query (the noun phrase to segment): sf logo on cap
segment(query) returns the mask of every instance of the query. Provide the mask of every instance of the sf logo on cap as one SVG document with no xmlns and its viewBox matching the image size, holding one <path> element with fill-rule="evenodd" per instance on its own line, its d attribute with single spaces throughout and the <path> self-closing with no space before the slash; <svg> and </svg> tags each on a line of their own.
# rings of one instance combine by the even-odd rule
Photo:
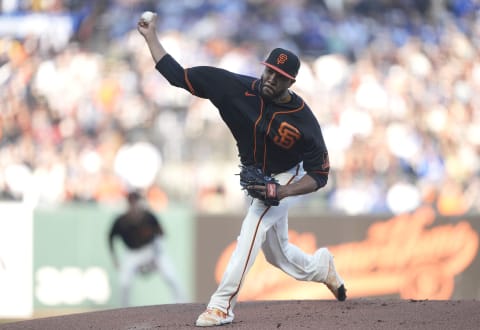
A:
<svg viewBox="0 0 480 330">
<path fill-rule="evenodd" d="M 282 53 L 283 54 L 280 54 L 277 58 L 277 64 L 283 64 L 287 61 L 288 57 L 287 55 Z"/>
</svg>

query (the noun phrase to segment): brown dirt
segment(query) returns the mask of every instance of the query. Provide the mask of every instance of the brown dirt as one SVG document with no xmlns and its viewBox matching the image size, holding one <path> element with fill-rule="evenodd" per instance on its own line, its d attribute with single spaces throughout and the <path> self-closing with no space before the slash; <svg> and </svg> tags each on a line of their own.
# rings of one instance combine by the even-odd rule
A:
<svg viewBox="0 0 480 330">
<path fill-rule="evenodd" d="M 480 322 L 480 301 L 473 300 L 453 301 L 455 300 L 444 301 L 385 299 L 353 299 L 342 302 L 327 300 L 239 302 L 235 310 L 235 319 L 232 324 L 223 326 L 222 329 L 356 329 L 366 329 L 370 330 L 381 329 L 466 329 L 478 329 Z M 160 305 L 107 310 L 33 319 L 1 324 L 0 329 L 17 330 L 36 329 L 74 329 L 78 330 L 87 329 L 127 329 L 131 330 L 150 329 L 193 329 L 196 318 L 205 308 L 204 304 L 193 303 L 177 305 Z"/>
</svg>

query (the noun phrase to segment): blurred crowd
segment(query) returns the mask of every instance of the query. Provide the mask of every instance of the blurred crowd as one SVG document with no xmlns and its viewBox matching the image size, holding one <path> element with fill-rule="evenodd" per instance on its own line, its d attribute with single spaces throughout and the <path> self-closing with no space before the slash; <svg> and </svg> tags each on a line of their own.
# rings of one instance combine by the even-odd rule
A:
<svg viewBox="0 0 480 330">
<path fill-rule="evenodd" d="M 0 20 L 0 199 L 23 200 L 35 206 L 78 201 L 96 203 L 118 203 L 129 189 L 143 189 L 154 207 L 161 210 L 170 200 L 191 203 L 201 212 L 235 212 L 246 199 L 238 184 L 238 160 L 234 141 L 211 104 L 170 86 L 156 71 L 146 45 L 136 30 L 136 23 L 142 11 L 151 10 L 158 12 L 158 29 L 167 50 L 185 66 L 213 65 L 258 77 L 263 69 L 259 63 L 272 48 L 279 46 L 291 49 L 301 55 L 302 67 L 293 89 L 305 98 L 319 119 L 330 154 L 332 175 L 326 188 L 308 197 L 300 207 L 304 210 L 341 212 L 348 214 L 404 212 L 430 202 L 441 214 L 452 215 L 479 212 L 480 202 L 480 6 L 469 0 L 420 1 L 208 0 L 147 1 L 2 0 Z M 48 38 L 36 29 L 11 32 L 10 20 L 28 21 L 39 15 L 51 19 L 60 16 L 69 18 L 69 24 L 58 25 Z M 61 44 L 53 37 L 55 33 L 68 35 Z"/>
</svg>

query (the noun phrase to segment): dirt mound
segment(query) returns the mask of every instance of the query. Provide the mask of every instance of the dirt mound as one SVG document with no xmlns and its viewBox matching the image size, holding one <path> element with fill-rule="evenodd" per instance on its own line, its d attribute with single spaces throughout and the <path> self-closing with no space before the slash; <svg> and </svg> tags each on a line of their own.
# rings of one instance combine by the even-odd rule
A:
<svg viewBox="0 0 480 330">
<path fill-rule="evenodd" d="M 236 306 L 234 324 L 224 325 L 221 329 L 343 329 L 403 329 L 477 329 L 480 322 L 480 302 L 475 300 L 467 301 L 446 301 L 378 299 L 353 299 L 342 302 L 330 300 L 274 301 L 241 302 Z M 33 319 L 24 321 L 1 324 L 0 329 L 17 330 L 36 329 L 74 329 L 78 330 L 87 329 L 190 329 L 195 328 L 194 323 L 197 317 L 205 308 L 205 304 L 191 303 L 192 304 L 162 305 L 107 310 Z"/>
</svg>

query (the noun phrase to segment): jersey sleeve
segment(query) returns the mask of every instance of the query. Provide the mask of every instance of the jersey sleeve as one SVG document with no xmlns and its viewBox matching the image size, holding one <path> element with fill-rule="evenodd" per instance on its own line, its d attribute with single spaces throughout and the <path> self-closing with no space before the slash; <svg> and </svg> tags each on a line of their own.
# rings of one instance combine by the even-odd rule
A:
<svg viewBox="0 0 480 330">
<path fill-rule="evenodd" d="M 113 251 L 113 241 L 116 235 L 119 235 L 119 221 L 120 217 L 116 217 L 118 218 L 115 218 L 112 226 L 109 232 L 108 238 L 108 242 L 110 250 Z"/>
<path fill-rule="evenodd" d="M 317 189 L 321 188 L 327 184 L 330 167 L 328 151 L 325 144 L 321 130 L 319 126 L 317 126 L 314 133 L 310 134 L 305 137 L 304 163 L 303 166 L 307 174 L 314 178 L 317 183 Z"/>
<path fill-rule="evenodd" d="M 146 211 L 146 217 L 147 221 L 149 224 L 154 230 L 156 235 L 162 236 L 164 235 L 164 231 L 162 226 L 159 220 L 152 212 Z"/>
<path fill-rule="evenodd" d="M 171 85 L 185 89 L 193 95 L 214 101 L 214 102 L 219 101 L 231 90 L 228 83 L 235 74 L 223 69 L 207 66 L 198 66 L 190 68 L 184 68 L 171 56 L 167 54 L 156 64 L 156 68 L 167 80 Z"/>
</svg>

